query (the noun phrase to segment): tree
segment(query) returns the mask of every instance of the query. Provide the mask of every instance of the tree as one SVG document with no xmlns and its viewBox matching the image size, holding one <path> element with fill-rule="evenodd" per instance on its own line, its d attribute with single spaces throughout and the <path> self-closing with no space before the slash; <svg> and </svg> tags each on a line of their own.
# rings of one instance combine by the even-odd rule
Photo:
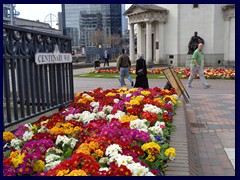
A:
<svg viewBox="0 0 240 180">
<path fill-rule="evenodd" d="M 98 29 L 96 29 L 96 30 L 92 32 L 91 36 L 91 40 L 94 45 L 98 47 L 99 45 L 103 45 L 104 41 L 104 32 L 102 30 Z"/>
<path fill-rule="evenodd" d="M 121 40 L 121 36 L 118 34 L 114 34 L 112 35 L 111 36 L 111 46 L 114 47 L 118 47 L 120 44 Z"/>
</svg>

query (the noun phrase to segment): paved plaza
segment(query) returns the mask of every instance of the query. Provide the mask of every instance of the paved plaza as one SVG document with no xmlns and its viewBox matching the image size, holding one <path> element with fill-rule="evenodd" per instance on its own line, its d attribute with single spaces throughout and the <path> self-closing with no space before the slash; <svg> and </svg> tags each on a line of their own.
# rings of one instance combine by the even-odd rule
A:
<svg viewBox="0 0 240 180">
<path fill-rule="evenodd" d="M 188 90 L 187 85 L 187 80 L 183 78 L 182 82 L 190 96 L 190 103 L 186 105 L 186 112 L 191 125 L 191 132 L 193 145 L 196 158 L 198 175 L 211 176 L 235 176 L 235 80 L 208 80 L 212 87 L 209 89 L 203 89 L 199 79 L 195 79 L 192 84 L 193 88 Z M 87 78 L 74 78 L 74 92 L 87 91 L 92 90 L 98 87 L 102 87 L 104 89 L 119 88 L 119 83 L 118 79 Z M 166 79 L 150 79 L 149 84 L 150 88 L 157 87 L 163 88 L 167 81 Z M 82 69 L 75 69 L 73 74 L 80 74 L 87 73 L 94 68 L 84 68 Z M 130 83 L 126 79 L 127 87 L 130 87 Z"/>
</svg>

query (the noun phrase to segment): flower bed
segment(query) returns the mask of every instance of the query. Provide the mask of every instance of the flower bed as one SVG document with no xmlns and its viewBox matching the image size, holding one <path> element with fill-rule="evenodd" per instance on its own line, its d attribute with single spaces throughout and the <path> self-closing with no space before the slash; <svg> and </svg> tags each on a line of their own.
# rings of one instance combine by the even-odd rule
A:
<svg viewBox="0 0 240 180">
<path fill-rule="evenodd" d="M 214 68 L 204 68 L 204 74 L 207 79 L 235 79 L 235 69 Z M 190 73 L 190 68 L 174 68 L 175 72 L 179 75 L 179 77 L 183 79 L 187 79 L 189 77 Z M 118 73 L 117 69 L 101 69 L 97 70 L 93 70 L 89 72 L 91 73 L 103 73 L 116 74 Z M 149 69 L 147 70 L 149 75 L 154 74 L 158 74 L 163 76 L 163 69 L 159 68 L 155 69 Z M 130 72 L 131 74 L 135 74 L 135 69 L 131 68 Z M 196 73 L 195 78 L 199 78 L 199 75 L 197 74 Z"/>
<path fill-rule="evenodd" d="M 73 103 L 67 108 L 49 117 L 43 117 L 33 124 L 20 125 L 14 133 L 8 132 L 3 132 L 3 138 L 5 142 L 4 148 L 3 171 L 4 176 L 28 175 L 35 176 L 84 176 L 88 175 L 97 176 L 151 176 L 155 175 L 159 176 L 164 175 L 168 159 L 173 160 L 176 154 L 175 149 L 169 146 L 170 134 L 174 129 L 172 121 L 175 110 L 180 102 L 173 88 L 171 91 L 158 88 L 144 90 L 140 88 L 134 88 L 129 90 L 124 88 L 116 89 L 103 90 L 99 88 L 89 92 L 81 92 L 76 95 Z"/>
</svg>

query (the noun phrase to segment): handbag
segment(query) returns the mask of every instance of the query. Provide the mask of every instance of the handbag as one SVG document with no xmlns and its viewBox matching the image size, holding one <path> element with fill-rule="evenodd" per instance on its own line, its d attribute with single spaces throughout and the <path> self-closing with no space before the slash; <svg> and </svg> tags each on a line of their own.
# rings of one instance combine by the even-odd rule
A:
<svg viewBox="0 0 240 180">
<path fill-rule="evenodd" d="M 139 75 L 146 75 L 144 73 L 144 69 L 142 68 L 138 70 L 137 73 Z"/>
</svg>

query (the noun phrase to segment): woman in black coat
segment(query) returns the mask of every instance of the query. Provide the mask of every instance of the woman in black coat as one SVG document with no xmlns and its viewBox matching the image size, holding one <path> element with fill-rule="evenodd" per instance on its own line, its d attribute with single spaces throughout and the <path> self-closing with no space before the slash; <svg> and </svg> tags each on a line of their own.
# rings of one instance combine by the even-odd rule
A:
<svg viewBox="0 0 240 180">
<path fill-rule="evenodd" d="M 142 53 L 140 56 L 139 54 L 139 58 L 136 62 L 136 76 L 137 74 L 136 79 L 135 86 L 133 87 L 140 87 L 144 89 L 148 89 L 149 87 L 147 75 L 147 71 L 146 62 L 143 58 L 143 57 Z"/>
</svg>

